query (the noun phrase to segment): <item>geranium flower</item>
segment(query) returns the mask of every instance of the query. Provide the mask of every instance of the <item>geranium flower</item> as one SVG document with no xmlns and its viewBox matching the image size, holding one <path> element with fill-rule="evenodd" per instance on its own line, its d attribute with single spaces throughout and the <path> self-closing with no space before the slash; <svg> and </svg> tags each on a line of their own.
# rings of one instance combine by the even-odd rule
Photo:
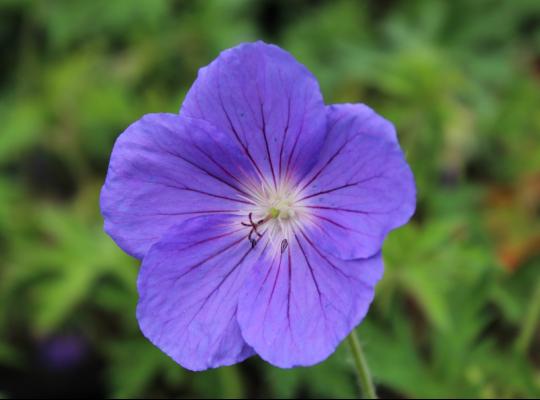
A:
<svg viewBox="0 0 540 400">
<path fill-rule="evenodd" d="M 415 210 L 414 179 L 401 151 L 393 125 L 362 104 L 324 105 L 317 81 L 308 70 L 281 48 L 259 42 L 239 45 L 222 53 L 213 63 L 201 69 L 178 114 L 149 114 L 132 124 L 116 141 L 101 199 L 106 231 L 124 251 L 143 260 L 138 281 L 139 301 L 136 314 L 144 336 L 181 365 L 193 371 L 233 364 L 255 354 L 279 367 L 307 366 L 320 362 L 332 353 L 343 338 L 363 319 L 374 296 L 374 286 L 383 274 L 381 248 L 387 232 L 407 222 Z"/>
</svg>

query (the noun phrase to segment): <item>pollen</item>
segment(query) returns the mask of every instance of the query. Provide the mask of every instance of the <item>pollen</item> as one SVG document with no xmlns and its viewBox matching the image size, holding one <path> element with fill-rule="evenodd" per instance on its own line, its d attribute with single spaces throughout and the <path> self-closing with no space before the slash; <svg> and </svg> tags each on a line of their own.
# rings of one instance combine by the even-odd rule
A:
<svg viewBox="0 0 540 400">
<path fill-rule="evenodd" d="M 295 205 L 293 201 L 289 200 L 279 200 L 275 202 L 274 206 L 270 208 L 268 214 L 272 219 L 287 220 L 292 219 L 296 215 L 295 208 L 294 210 Z"/>
</svg>

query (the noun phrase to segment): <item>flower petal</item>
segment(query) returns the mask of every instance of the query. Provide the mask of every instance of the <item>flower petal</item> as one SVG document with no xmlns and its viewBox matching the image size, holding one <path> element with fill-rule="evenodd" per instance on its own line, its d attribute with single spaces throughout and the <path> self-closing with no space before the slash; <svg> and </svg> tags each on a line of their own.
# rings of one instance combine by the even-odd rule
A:
<svg viewBox="0 0 540 400">
<path fill-rule="evenodd" d="M 153 243 L 157 242 L 168 228 L 189 218 L 199 215 L 234 212 L 250 203 L 246 198 L 246 188 L 242 182 L 248 182 L 254 168 L 241 157 L 237 156 L 238 150 L 228 139 L 227 135 L 220 132 L 206 122 L 170 114 L 149 114 L 132 124 L 118 139 L 114 147 L 106 180 L 101 193 L 101 207 L 105 220 L 105 229 L 124 251 L 141 259 Z"/>
<path fill-rule="evenodd" d="M 374 296 L 374 285 L 382 277 L 383 266 L 380 254 L 368 259 L 345 261 L 324 253 L 317 244 L 320 239 L 300 232 L 284 253 L 275 255 L 271 260 L 260 260 L 244 284 L 238 307 L 238 319 L 244 339 L 262 358 L 279 367 L 286 368 L 298 366 L 308 366 L 322 361 L 332 353 L 340 342 L 364 317 Z"/>
<path fill-rule="evenodd" d="M 206 67 L 201 69 L 181 108 L 182 115 L 204 119 L 230 135 L 230 139 L 240 144 L 244 154 L 257 170 L 263 180 L 276 186 L 282 176 L 292 179 L 307 172 L 313 164 L 323 142 L 326 129 L 325 108 L 317 81 L 305 67 L 299 63 L 288 53 L 276 46 L 260 42 L 243 44 L 222 52 L 218 58 Z"/>
<path fill-rule="evenodd" d="M 396 139 L 392 125 L 364 106 L 339 105 L 328 107 L 328 135 L 318 163 L 306 177 L 300 185 L 303 190 L 301 200 L 311 212 L 312 221 L 326 238 L 319 244 L 329 252 L 344 259 L 352 259 L 369 257 L 380 251 L 384 239 L 389 231 L 406 223 L 414 213 L 416 201 L 416 192 L 413 176 Z"/>
<path fill-rule="evenodd" d="M 367 105 L 358 103 L 344 103 L 327 106 L 328 129 L 332 130 L 335 124 L 342 123 L 349 124 L 349 132 L 359 135 L 375 135 L 386 139 L 392 142 L 398 142 L 396 131 L 393 124 L 379 115 Z"/>
<path fill-rule="evenodd" d="M 246 228 L 236 223 L 237 216 L 214 215 L 193 218 L 181 224 L 173 227 L 152 247 L 144 258 L 138 281 L 139 299 L 137 317 L 142 331 L 149 340 L 181 365 L 191 370 L 200 370 L 233 364 L 253 355 L 253 350 L 243 341 L 236 318 L 238 295 L 247 274 L 264 248 L 263 243 L 252 248 L 246 237 Z"/>
</svg>

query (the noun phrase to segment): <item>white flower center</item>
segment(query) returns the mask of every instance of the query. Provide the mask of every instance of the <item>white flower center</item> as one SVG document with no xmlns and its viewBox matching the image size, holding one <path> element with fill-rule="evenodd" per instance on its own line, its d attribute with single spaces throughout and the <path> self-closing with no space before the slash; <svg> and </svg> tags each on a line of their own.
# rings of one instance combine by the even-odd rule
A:
<svg viewBox="0 0 540 400">
<path fill-rule="evenodd" d="M 294 240 L 295 233 L 306 223 L 309 218 L 306 207 L 299 200 L 301 197 L 299 191 L 286 183 L 281 183 L 275 187 L 272 185 L 263 185 L 257 190 L 253 190 L 250 200 L 255 204 L 245 209 L 244 225 L 251 224 L 252 232 L 249 238 L 254 246 L 261 236 L 267 236 L 273 248 L 282 252 L 285 251 L 286 247 Z"/>
</svg>

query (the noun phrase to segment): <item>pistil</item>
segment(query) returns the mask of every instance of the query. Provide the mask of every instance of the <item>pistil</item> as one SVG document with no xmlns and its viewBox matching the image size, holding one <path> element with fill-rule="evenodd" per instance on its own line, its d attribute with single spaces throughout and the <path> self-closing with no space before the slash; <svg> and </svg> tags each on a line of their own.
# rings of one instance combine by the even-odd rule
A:
<svg viewBox="0 0 540 400">
<path fill-rule="evenodd" d="M 251 229 L 248 235 L 248 239 L 250 242 L 252 246 L 253 249 L 257 243 L 257 238 L 252 238 L 253 234 L 256 234 L 259 239 L 263 235 L 258 232 L 257 227 L 258 227 L 269 221 L 270 219 L 274 218 L 272 215 L 272 209 L 271 212 L 265 218 L 260 220 L 256 222 L 253 221 L 252 216 L 253 213 L 250 212 L 248 216 L 249 222 L 250 223 L 241 222 L 242 225 L 247 227 L 251 227 Z M 278 211 L 277 209 L 278 213 L 279 215 L 279 209 Z"/>
</svg>

